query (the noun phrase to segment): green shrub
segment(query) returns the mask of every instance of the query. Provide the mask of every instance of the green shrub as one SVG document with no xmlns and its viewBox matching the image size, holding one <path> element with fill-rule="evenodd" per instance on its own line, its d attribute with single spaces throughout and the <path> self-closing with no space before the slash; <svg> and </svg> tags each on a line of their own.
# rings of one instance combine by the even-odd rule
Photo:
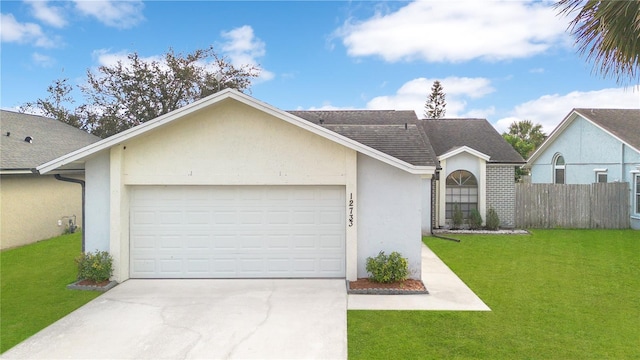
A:
<svg viewBox="0 0 640 360">
<path fill-rule="evenodd" d="M 454 205 L 452 219 L 452 229 L 459 229 L 463 222 L 463 214 L 459 207 L 458 203 L 455 203 Z"/>
<path fill-rule="evenodd" d="M 486 227 L 486 228 L 490 230 L 498 230 L 500 224 L 500 220 L 498 215 L 494 208 L 492 207 L 491 206 L 487 212 Z"/>
<path fill-rule="evenodd" d="M 469 223 L 469 228 L 473 230 L 476 230 L 481 228 L 483 219 L 482 219 L 481 215 L 477 209 L 473 209 L 470 213 L 468 221 Z"/>
<path fill-rule="evenodd" d="M 75 259 L 78 266 L 78 280 L 90 280 L 96 282 L 100 282 L 108 280 L 112 274 L 113 269 L 112 266 L 113 258 L 108 252 L 104 251 L 100 252 L 96 251 L 95 253 L 84 253 Z"/>
<path fill-rule="evenodd" d="M 408 275 L 408 263 L 407 259 L 402 257 L 398 252 L 392 252 L 389 256 L 385 255 L 383 251 L 381 251 L 375 258 L 369 257 L 367 258 L 366 267 L 367 272 L 371 275 L 370 280 L 381 283 L 390 283 L 407 280 Z"/>
</svg>

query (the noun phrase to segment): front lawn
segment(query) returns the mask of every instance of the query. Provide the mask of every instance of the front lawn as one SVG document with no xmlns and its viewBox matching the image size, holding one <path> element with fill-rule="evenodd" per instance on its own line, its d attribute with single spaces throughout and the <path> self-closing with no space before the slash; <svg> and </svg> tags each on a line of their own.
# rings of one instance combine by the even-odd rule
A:
<svg viewBox="0 0 640 360">
<path fill-rule="evenodd" d="M 73 259 L 81 253 L 81 233 L 75 233 L 21 247 L 0 252 L 0 353 L 7 350 L 91 300 L 100 294 L 96 292 L 69 290 L 65 287 L 76 279 L 77 269 Z"/>
<path fill-rule="evenodd" d="M 491 308 L 491 312 L 408 311 L 348 311 L 349 359 L 605 359 L 640 359 L 640 232 L 628 230 L 534 230 L 532 236 L 476 235 L 458 236 L 462 241 L 458 243 L 432 238 L 425 238 L 425 243 Z"/>
</svg>

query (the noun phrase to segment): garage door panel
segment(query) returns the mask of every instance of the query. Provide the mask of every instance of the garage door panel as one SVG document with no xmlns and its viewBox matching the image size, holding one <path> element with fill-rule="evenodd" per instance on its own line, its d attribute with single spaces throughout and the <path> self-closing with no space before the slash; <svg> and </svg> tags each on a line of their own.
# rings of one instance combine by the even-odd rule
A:
<svg viewBox="0 0 640 360">
<path fill-rule="evenodd" d="M 151 186 L 131 188 L 131 277 L 158 278 L 314 277 L 345 277 L 345 260 L 344 187 L 308 186 Z"/>
</svg>

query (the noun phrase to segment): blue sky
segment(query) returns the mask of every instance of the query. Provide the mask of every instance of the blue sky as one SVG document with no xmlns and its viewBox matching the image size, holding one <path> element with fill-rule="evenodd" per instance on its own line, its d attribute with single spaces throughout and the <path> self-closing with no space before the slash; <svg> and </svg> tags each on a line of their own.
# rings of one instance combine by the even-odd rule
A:
<svg viewBox="0 0 640 360">
<path fill-rule="evenodd" d="M 88 70 L 126 58 L 126 54 L 135 51 L 143 58 L 154 59 L 172 47 L 176 52 L 186 53 L 211 45 L 236 65 L 251 64 L 261 68 L 261 74 L 251 88 L 250 95 L 284 110 L 328 109 L 413 109 L 422 117 L 424 104 L 434 80 L 441 80 L 447 97 L 447 117 L 479 117 L 488 119 L 501 132 L 514 120 L 528 119 L 542 124 L 548 133 L 575 107 L 616 108 L 640 108 L 640 88 L 637 84 L 624 88 L 591 72 L 591 64 L 578 54 L 566 29 L 570 19 L 557 16 L 549 1 L 485 1 L 481 0 L 451 1 L 382 2 L 370 1 L 260 1 L 256 2 L 236 1 L 132 1 L 1 1 L 1 107 L 8 110 L 47 95 L 46 88 L 57 78 L 69 78 L 72 84 L 82 84 Z"/>
</svg>

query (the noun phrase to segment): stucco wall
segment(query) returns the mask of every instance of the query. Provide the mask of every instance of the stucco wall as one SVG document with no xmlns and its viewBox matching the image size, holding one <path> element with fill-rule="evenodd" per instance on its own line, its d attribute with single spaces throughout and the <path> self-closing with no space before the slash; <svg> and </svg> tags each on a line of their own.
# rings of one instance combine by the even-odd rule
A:
<svg viewBox="0 0 640 360">
<path fill-rule="evenodd" d="M 85 164 L 86 190 L 86 207 L 85 212 L 86 220 L 85 243 L 85 250 L 89 252 L 96 251 L 109 251 L 109 215 L 110 210 L 109 165 L 109 154 L 105 152 L 89 160 Z"/>
<path fill-rule="evenodd" d="M 513 165 L 509 166 L 503 165 L 488 165 L 486 173 L 487 179 L 487 209 L 493 207 L 496 211 L 499 217 L 501 227 L 510 228 L 515 227 L 515 168 Z M 483 217 L 486 223 L 486 214 L 481 214 Z"/>
<path fill-rule="evenodd" d="M 51 176 L 19 175 L 3 175 L 0 179 L 0 209 L 1 225 L 0 248 L 4 249 L 24 245 L 57 236 L 63 233 L 68 220 L 64 216 L 76 215 L 77 225 L 81 227 L 82 221 L 81 186 L 77 184 L 60 181 Z M 63 225 L 58 227 L 58 220 L 63 220 Z"/>
<path fill-rule="evenodd" d="M 419 176 L 407 173 L 364 155 L 358 154 L 358 219 L 356 220 L 358 228 L 358 277 L 367 277 L 366 266 L 366 258 L 376 256 L 381 250 L 388 254 L 394 251 L 398 252 L 408 259 L 411 277 L 420 279 L 421 263 L 421 197 L 416 195 L 421 191 L 421 180 Z"/>
<path fill-rule="evenodd" d="M 587 184 L 594 183 L 596 179 L 594 169 L 607 169 L 608 182 L 621 181 L 629 181 L 629 167 L 640 162 L 640 154 L 625 145 L 586 120 L 578 117 L 560 135 L 536 160 L 532 166 L 531 175 L 531 183 L 553 183 L 553 158 L 558 153 L 562 154 L 566 162 L 565 171 L 567 184 Z"/>
<path fill-rule="evenodd" d="M 293 184 L 336 185 L 345 183 L 347 148 L 250 107 L 228 100 L 213 107 L 188 116 L 165 127 L 123 144 L 123 180 L 125 184 L 251 184 L 255 185 L 274 184 Z"/>
</svg>

